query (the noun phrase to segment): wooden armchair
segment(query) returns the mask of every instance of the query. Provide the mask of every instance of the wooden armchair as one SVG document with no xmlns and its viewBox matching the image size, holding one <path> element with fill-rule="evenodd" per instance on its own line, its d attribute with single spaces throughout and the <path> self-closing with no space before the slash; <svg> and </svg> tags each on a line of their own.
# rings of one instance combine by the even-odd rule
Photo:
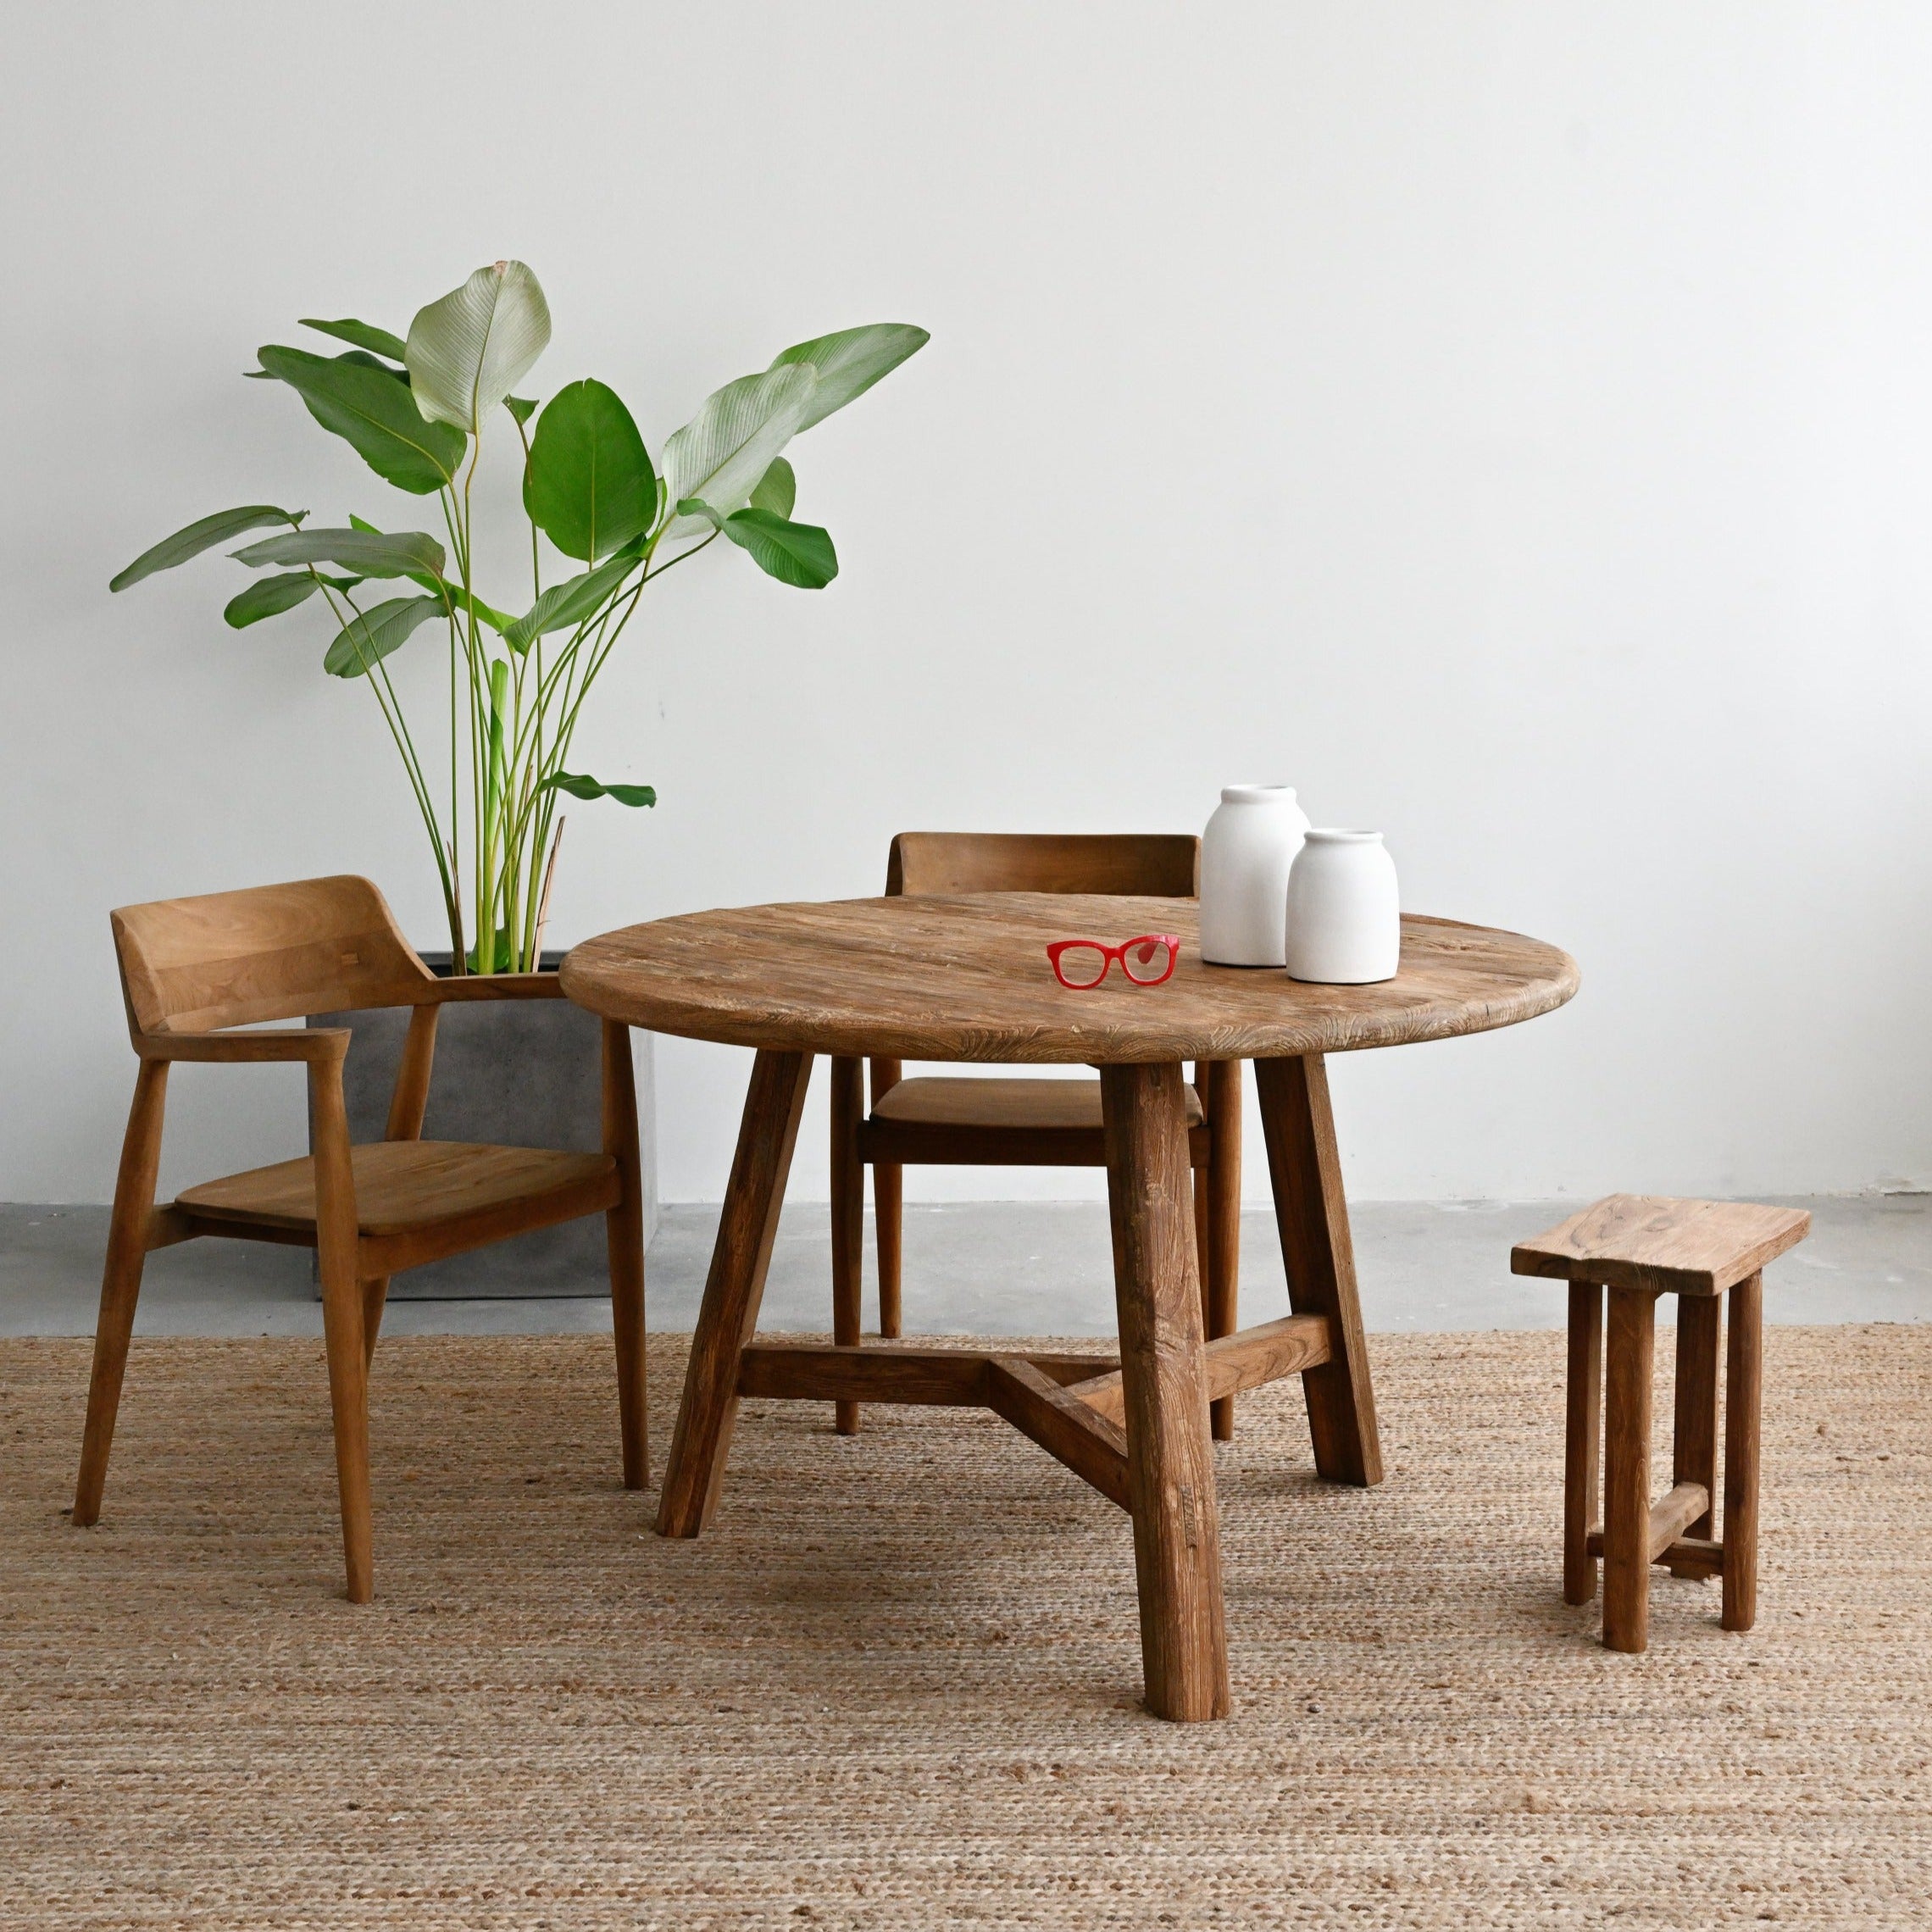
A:
<svg viewBox="0 0 1932 1932">
<path fill-rule="evenodd" d="M 447 1002 L 562 997 L 554 974 L 437 979 L 408 947 L 377 888 L 361 877 L 339 876 L 124 908 L 111 915 L 132 1042 L 140 1063 L 111 1217 L 74 1523 L 97 1521 L 144 1263 L 147 1252 L 202 1235 L 314 1246 L 318 1249 L 349 1601 L 365 1603 L 373 1596 L 367 1381 L 391 1276 L 400 1269 L 598 1211 L 606 1216 L 615 1332 L 624 1484 L 635 1490 L 647 1484 L 642 1196 L 629 1029 L 608 1021 L 602 1026 L 603 1152 L 574 1152 L 421 1141 L 440 1008 Z M 176 1062 L 300 1062 L 308 1067 L 313 1155 L 199 1185 L 162 1208 L 154 1203 L 168 1069 Z M 324 1012 L 385 1006 L 414 1008 L 383 1142 L 351 1146 L 341 1081 L 349 1030 L 219 1030 Z"/>
<path fill-rule="evenodd" d="M 1096 1080 L 902 1077 L 899 1061 L 871 1060 L 871 1113 L 866 1113 L 859 1060 L 835 1058 L 831 1063 L 831 1195 L 835 1341 L 846 1345 L 860 1341 L 864 1167 L 874 1169 L 881 1335 L 900 1335 L 903 1165 L 1105 1166 L 1100 1081 Z M 1199 839 L 1185 835 L 1033 835 L 901 833 L 891 843 L 886 896 L 1009 891 L 1193 897 L 1198 894 Z M 1187 1113 L 1205 1330 L 1209 1341 L 1235 1333 L 1237 1314 L 1241 1174 L 1241 1062 L 1197 1064 Z M 1233 1398 L 1213 1403 L 1213 1435 L 1232 1436 Z M 858 1429 L 858 1404 L 840 1402 L 835 1425 L 845 1435 Z"/>
</svg>

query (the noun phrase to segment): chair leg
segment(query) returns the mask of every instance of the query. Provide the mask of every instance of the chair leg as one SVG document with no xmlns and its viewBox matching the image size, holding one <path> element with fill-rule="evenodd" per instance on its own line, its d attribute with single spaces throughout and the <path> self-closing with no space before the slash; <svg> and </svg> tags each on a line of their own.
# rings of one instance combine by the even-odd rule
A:
<svg viewBox="0 0 1932 1932">
<path fill-rule="evenodd" d="M 361 1284 L 363 1337 L 365 1376 L 371 1368 L 386 1304 L 391 1277 L 384 1276 L 368 1279 Z"/>
<path fill-rule="evenodd" d="M 834 1339 L 839 1346 L 856 1346 L 861 1339 L 864 1168 L 858 1156 L 858 1136 L 863 1110 L 863 1064 L 858 1058 L 834 1057 L 830 1062 L 830 1199 Z M 856 1401 L 841 1400 L 835 1403 L 835 1430 L 841 1436 L 858 1434 L 860 1425 L 860 1406 Z"/>
<path fill-rule="evenodd" d="M 1600 1457 L 1603 1351 L 1603 1289 L 1594 1284 L 1573 1282 L 1570 1285 L 1564 1477 L 1563 1600 L 1573 1606 L 1588 1603 L 1596 1594 L 1598 1565 L 1588 1550 L 1588 1539 L 1597 1521 L 1600 1505 Z"/>
<path fill-rule="evenodd" d="M 1654 1351 L 1655 1294 L 1648 1290 L 1610 1289 L 1606 1381 L 1603 1642 L 1615 1652 L 1643 1652 L 1647 1643 L 1650 1502 L 1650 1459 Z"/>
<path fill-rule="evenodd" d="M 619 1414 L 622 1480 L 626 1490 L 642 1491 L 649 1483 L 647 1380 L 645 1252 L 641 1158 L 630 1028 L 624 1023 L 606 1021 L 602 1029 L 602 1135 L 605 1150 L 616 1158 L 623 1189 L 622 1199 L 605 1214 Z"/>
<path fill-rule="evenodd" d="M 902 1336 L 902 1169 L 899 1164 L 880 1164 L 872 1169 L 879 1282 L 880 1334 L 886 1339 L 897 1339 Z"/>
<path fill-rule="evenodd" d="M 364 1302 L 358 1267 L 358 1234 L 340 1060 L 311 1065 L 312 1141 L 316 1179 L 318 1248 L 348 1601 L 364 1604 L 373 1598 L 373 1530 L 369 1486 L 367 1363 L 364 1333 Z"/>
<path fill-rule="evenodd" d="M 886 1339 L 896 1339 L 902 1335 L 902 1168 L 897 1164 L 874 1165 L 873 1177 L 879 1280 L 880 1334 Z M 901 1062 L 874 1058 L 870 1063 L 872 1105 L 875 1108 L 881 1096 L 901 1078 Z"/>
<path fill-rule="evenodd" d="M 81 1457 L 71 1522 L 88 1526 L 97 1520 L 143 1269 L 158 1172 L 169 1063 L 146 1059 L 141 1063 L 120 1160 L 104 1266 Z"/>
<path fill-rule="evenodd" d="M 1673 1457 L 1673 1485 L 1688 1482 L 1702 1485 L 1714 1501 L 1717 1496 L 1717 1458 L 1722 1296 L 1685 1295 L 1679 1299 Z M 1706 1540 L 1713 1535 L 1713 1512 L 1708 1509 L 1680 1533 L 1685 1536 Z M 1673 1565 L 1672 1574 L 1681 1577 L 1704 1574 Z"/>
<path fill-rule="evenodd" d="M 1206 1335 L 1210 1341 L 1235 1333 L 1238 1327 L 1238 1281 L 1240 1246 L 1242 1062 L 1214 1063 L 1204 1104 L 1210 1131 L 1211 1158 L 1206 1174 L 1208 1240 L 1203 1260 L 1206 1279 Z M 1231 1440 L 1234 1433 L 1235 1397 L 1226 1396 L 1212 1404 L 1212 1435 L 1216 1441 Z"/>
<path fill-rule="evenodd" d="M 1727 1368 L 1724 1500 L 1721 1528 L 1724 1553 L 1722 1628 L 1731 1632 L 1750 1630 L 1755 1621 L 1758 1520 L 1762 1372 L 1762 1276 L 1757 1274 L 1732 1286 Z"/>
</svg>

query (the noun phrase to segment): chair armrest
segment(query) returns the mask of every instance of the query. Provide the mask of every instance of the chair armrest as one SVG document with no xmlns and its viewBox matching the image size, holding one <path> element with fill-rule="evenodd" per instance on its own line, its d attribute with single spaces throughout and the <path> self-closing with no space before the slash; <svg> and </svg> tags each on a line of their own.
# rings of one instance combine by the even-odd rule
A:
<svg viewBox="0 0 1932 1932">
<path fill-rule="evenodd" d="M 304 1029 L 175 1035 L 133 1034 L 133 1045 L 143 1060 L 239 1063 L 327 1063 L 343 1059 L 352 1035 L 348 1028 Z"/>
<path fill-rule="evenodd" d="M 431 1004 L 532 999 L 563 999 L 559 974 L 555 972 L 539 973 L 472 974 L 437 980 L 426 998 L 419 1003 Z"/>
</svg>

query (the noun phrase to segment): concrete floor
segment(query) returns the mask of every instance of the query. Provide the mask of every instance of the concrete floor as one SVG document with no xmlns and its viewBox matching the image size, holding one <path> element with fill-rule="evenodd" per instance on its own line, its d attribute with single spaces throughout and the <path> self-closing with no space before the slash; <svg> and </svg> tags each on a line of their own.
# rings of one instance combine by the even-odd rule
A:
<svg viewBox="0 0 1932 1932">
<path fill-rule="evenodd" d="M 906 1324 L 912 1333 L 1108 1335 L 1114 1331 L 1107 1211 L 1099 1205 L 985 1202 L 908 1207 L 905 1237 Z M 1423 1331 L 1561 1326 L 1562 1285 L 1510 1276 L 1508 1247 L 1574 1211 L 1573 1202 L 1363 1203 L 1352 1210 L 1362 1296 L 1370 1330 Z M 1767 1318 L 1785 1324 L 1932 1320 L 1932 1195 L 1795 1199 L 1815 1216 L 1812 1237 L 1767 1274 Z M 147 1335 L 319 1335 L 320 1318 L 306 1251 L 207 1240 L 163 1251 L 149 1257 L 136 1330 Z M 86 1207 L 0 1206 L 0 1335 L 91 1334 L 108 1210 Z M 398 1278 L 386 1333 L 547 1333 L 609 1330 L 608 1302 L 592 1296 L 520 1299 L 500 1268 L 480 1259 L 475 1296 L 458 1300 L 412 1296 L 408 1276 Z M 824 1332 L 830 1324 L 828 1209 L 804 1203 L 784 1213 L 761 1320 L 768 1330 Z M 648 1322 L 653 1330 L 689 1330 L 695 1319 L 718 1217 L 714 1207 L 667 1208 L 647 1259 Z M 1244 1217 L 1242 1320 L 1260 1322 L 1287 1311 L 1283 1271 L 1270 1214 L 1252 1210 Z M 875 1319 L 874 1264 L 868 1244 L 868 1326 Z"/>
</svg>

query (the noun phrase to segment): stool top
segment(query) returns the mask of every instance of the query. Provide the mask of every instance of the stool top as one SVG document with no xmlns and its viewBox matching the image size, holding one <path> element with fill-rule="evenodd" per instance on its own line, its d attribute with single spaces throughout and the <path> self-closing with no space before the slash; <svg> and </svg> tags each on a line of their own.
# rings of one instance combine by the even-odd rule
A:
<svg viewBox="0 0 1932 1932">
<path fill-rule="evenodd" d="M 1511 1257 L 1512 1273 L 1619 1287 L 1705 1295 L 1719 1294 L 1806 1238 L 1811 1218 L 1805 1211 L 1761 1205 L 1619 1194 L 1601 1200 L 1545 1233 L 1514 1246 Z"/>
</svg>

